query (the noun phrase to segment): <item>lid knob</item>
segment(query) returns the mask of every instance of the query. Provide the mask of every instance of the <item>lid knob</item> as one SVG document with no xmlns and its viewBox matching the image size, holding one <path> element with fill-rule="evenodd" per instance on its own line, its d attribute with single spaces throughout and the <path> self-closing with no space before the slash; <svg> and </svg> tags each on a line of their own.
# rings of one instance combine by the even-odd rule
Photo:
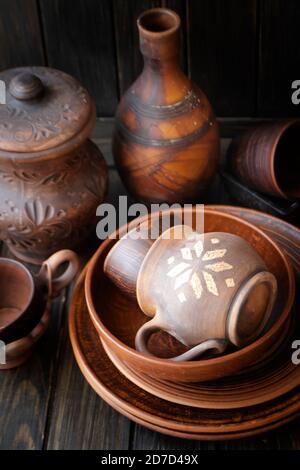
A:
<svg viewBox="0 0 300 470">
<path fill-rule="evenodd" d="M 15 98 L 19 100 L 30 100 L 38 97 L 42 92 L 44 88 L 42 81 L 35 75 L 29 72 L 23 72 L 18 74 L 10 81 L 9 86 L 9 91 L 11 95 Z"/>
</svg>

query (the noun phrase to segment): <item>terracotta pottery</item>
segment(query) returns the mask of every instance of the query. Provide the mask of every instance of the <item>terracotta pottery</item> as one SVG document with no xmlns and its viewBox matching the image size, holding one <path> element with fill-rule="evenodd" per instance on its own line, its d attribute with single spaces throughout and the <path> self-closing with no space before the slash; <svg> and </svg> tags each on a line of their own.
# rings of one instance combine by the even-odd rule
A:
<svg viewBox="0 0 300 470">
<path fill-rule="evenodd" d="M 37 341 L 41 338 L 48 328 L 50 322 L 51 316 L 51 306 L 49 301 L 47 306 L 38 323 L 28 335 L 6 345 L 5 348 L 5 363 L 0 362 L 0 370 L 5 370 L 14 368 L 18 367 L 27 361 L 33 352 Z"/>
<path fill-rule="evenodd" d="M 93 228 L 96 222 L 96 208 L 103 201 L 107 184 L 107 170 L 101 152 L 88 138 L 95 123 L 95 106 L 86 90 L 74 79 L 65 73 L 45 67 L 24 67 L 0 72 L 0 79 L 6 83 L 6 104 L 0 106 L 0 186 L 1 190 L 0 213 L 0 237 L 17 257 L 28 262 L 39 264 L 57 250 L 64 248 L 72 248 L 82 241 Z"/>
<path fill-rule="evenodd" d="M 43 263 L 40 272 L 36 275 L 32 275 L 28 269 L 19 262 L 5 258 L 0 258 L 0 275 L 1 279 L 0 288 L 0 340 L 7 344 L 17 340 L 29 334 L 40 321 L 45 310 L 48 299 L 55 296 L 72 281 L 79 270 L 79 260 L 76 254 L 69 250 L 63 250 L 56 253 Z M 64 272 L 55 278 L 55 272 L 65 263 L 69 263 Z"/>
<path fill-rule="evenodd" d="M 211 409 L 230 409 L 241 408 L 260 404 L 276 398 L 300 385 L 300 377 L 298 366 L 292 364 L 290 348 L 296 321 L 297 312 L 293 312 L 293 322 L 286 324 L 279 339 L 270 351 L 270 355 L 239 374 L 214 381 L 196 383 L 192 384 L 159 380 L 135 370 L 119 359 L 109 348 L 103 339 L 101 339 L 104 350 L 117 369 L 130 381 L 145 391 L 170 402 L 198 408 Z M 283 375 L 277 372 L 284 371 Z"/>
<path fill-rule="evenodd" d="M 270 195 L 283 198 L 295 199 L 300 197 L 300 165 L 298 155 L 300 124 L 300 120 L 294 120 L 296 119 L 265 124 L 249 130 L 238 138 L 233 140 L 228 151 L 228 158 L 233 173 L 243 182 L 249 187 Z"/>
<path fill-rule="evenodd" d="M 159 379 L 186 382 L 195 382 L 209 380 L 231 375 L 256 363 L 267 356 L 272 347 L 279 339 L 289 317 L 294 297 L 294 276 L 292 268 L 283 250 L 278 247 L 264 232 L 244 220 L 219 211 L 206 208 L 204 214 L 205 232 L 221 232 L 232 233 L 245 239 L 263 259 L 269 271 L 275 276 L 279 289 L 277 298 L 271 319 L 261 337 L 242 349 L 228 348 L 226 355 L 215 358 L 206 358 L 201 360 L 177 362 L 164 359 L 183 352 L 181 343 L 166 340 L 162 337 L 156 339 L 150 348 L 151 337 L 148 344 L 149 350 L 158 357 L 160 350 L 166 351 L 166 346 L 171 343 L 170 354 L 160 358 L 140 353 L 134 349 L 136 332 L 148 320 L 132 297 L 124 295 L 107 277 L 104 272 L 104 263 L 107 255 L 120 237 L 128 232 L 127 225 L 102 244 L 92 259 L 87 274 L 85 282 L 86 297 L 90 315 L 98 333 L 115 355 L 133 369 Z M 151 224 L 161 225 L 162 219 L 166 217 L 171 218 L 167 210 L 147 217 L 143 217 L 135 220 L 132 227 L 144 224 L 146 219 Z M 196 217 L 196 208 L 189 210 L 193 216 L 192 226 Z M 105 296 L 100 293 L 105 292 Z M 175 213 L 182 210 L 178 209 Z"/>
<path fill-rule="evenodd" d="M 156 431 L 169 435 L 190 439 L 203 440 L 217 440 L 234 439 L 259 434 L 278 427 L 298 416 L 300 408 L 300 387 L 295 387 L 288 393 L 283 393 L 277 398 L 256 406 L 247 407 L 234 410 L 213 410 L 199 409 L 170 403 L 147 393 L 136 386 L 119 373 L 106 356 L 88 315 L 84 289 L 85 277 L 88 267 L 81 276 L 74 290 L 69 319 L 69 327 L 70 337 L 75 357 L 82 372 L 86 379 L 97 393 L 108 403 L 119 412 L 136 422 Z M 291 251 L 291 260 L 300 276 L 300 259 L 299 255 L 300 237 L 300 231 L 277 219 L 270 218 L 264 214 L 256 213 L 261 228 L 265 228 L 268 232 L 272 230 L 286 242 L 284 248 Z M 282 363 L 276 355 L 272 364 L 274 371 L 274 378 L 277 372 L 283 380 L 285 371 L 282 367 Z M 245 218 L 253 216 L 254 211 L 249 211 L 238 208 Z M 268 377 L 264 383 L 262 374 L 262 389 L 268 386 Z M 298 251 L 296 256 L 295 247 L 298 243 Z M 230 212 L 230 206 L 223 209 Z"/>
<path fill-rule="evenodd" d="M 152 334 L 160 330 L 166 331 L 190 349 L 170 360 L 190 360 L 213 348 L 218 354 L 224 351 L 228 342 L 240 347 L 250 343 L 260 335 L 269 320 L 276 299 L 277 287 L 275 276 L 266 270 L 266 266 L 262 259 L 244 239 L 228 233 L 216 232 L 203 234 L 195 232 L 188 226 L 176 225 L 164 232 L 144 254 L 144 258 L 140 266 L 136 282 L 136 295 L 139 306 L 144 313 L 153 318 L 139 329 L 136 336 L 135 344 L 138 351 L 150 354 L 147 343 Z M 112 250 L 113 260 L 109 253 L 103 269 L 114 283 L 114 275 L 124 263 L 120 258 L 119 248 L 123 242 L 122 238 Z M 126 266 L 122 277 L 127 277 Z"/>
<path fill-rule="evenodd" d="M 180 19 L 176 13 L 164 8 L 156 8 L 144 12 L 137 21 L 140 39 L 140 48 L 144 58 L 144 70 L 122 98 L 116 114 L 116 123 L 113 141 L 113 154 L 122 179 L 129 192 L 137 199 L 147 203 L 164 201 L 170 203 L 193 201 L 203 193 L 216 173 L 219 157 L 220 140 L 218 127 L 211 106 L 203 92 L 189 80 L 179 67 L 178 60 Z"/>
</svg>

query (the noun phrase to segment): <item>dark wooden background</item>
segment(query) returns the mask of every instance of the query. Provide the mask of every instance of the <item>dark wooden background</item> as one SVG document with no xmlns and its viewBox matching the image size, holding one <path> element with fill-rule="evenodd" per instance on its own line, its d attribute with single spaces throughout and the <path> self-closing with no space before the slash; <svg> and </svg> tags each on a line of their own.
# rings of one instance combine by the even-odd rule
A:
<svg viewBox="0 0 300 470">
<path fill-rule="evenodd" d="M 98 115 L 102 117 L 113 116 L 120 96 L 139 73 L 142 63 L 138 47 L 136 19 L 140 12 L 153 6 L 165 6 L 175 9 L 181 16 L 183 25 L 181 59 L 184 68 L 194 81 L 198 83 L 209 97 L 219 117 L 280 117 L 296 115 L 300 116 L 300 107 L 291 103 L 291 82 L 300 78 L 300 54 L 298 49 L 300 42 L 300 0 L 0 0 L 0 69 L 17 66 L 44 64 L 61 69 L 79 78 L 90 91 L 97 103 Z"/>
</svg>

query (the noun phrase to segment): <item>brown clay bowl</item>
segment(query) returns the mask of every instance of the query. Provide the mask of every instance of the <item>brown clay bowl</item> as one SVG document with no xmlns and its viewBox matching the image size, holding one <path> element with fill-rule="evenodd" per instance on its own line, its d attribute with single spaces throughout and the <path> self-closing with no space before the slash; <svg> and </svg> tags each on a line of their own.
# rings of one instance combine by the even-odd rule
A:
<svg viewBox="0 0 300 470">
<path fill-rule="evenodd" d="M 293 312 L 292 321 L 287 323 L 279 340 L 279 344 L 274 345 L 271 356 L 261 363 L 248 368 L 244 371 L 231 377 L 227 377 L 214 381 L 194 383 L 184 383 L 160 380 L 137 371 L 120 360 L 109 348 L 103 339 L 101 339 L 104 350 L 116 368 L 130 381 L 145 391 L 170 402 L 197 408 L 210 409 L 234 409 L 257 405 L 278 397 L 300 385 L 300 375 L 297 367 L 290 359 L 290 347 L 297 313 Z M 298 329 L 300 324 L 298 320 Z"/>
<path fill-rule="evenodd" d="M 136 422 L 154 430 L 167 434 L 190 439 L 205 440 L 219 440 L 240 438 L 265 432 L 280 426 L 299 415 L 300 403 L 300 387 L 296 387 L 290 393 L 284 393 L 279 397 L 259 405 L 238 409 L 217 410 L 199 409 L 170 403 L 142 390 L 120 373 L 106 355 L 88 313 L 85 297 L 84 287 L 86 272 L 86 268 L 82 273 L 75 287 L 72 299 L 69 318 L 69 330 L 71 342 L 76 360 L 85 378 L 98 395 L 119 412 Z"/>
<path fill-rule="evenodd" d="M 0 364 L 0 370 L 3 370 L 15 368 L 21 365 L 28 360 L 32 353 L 37 342 L 44 334 L 48 328 L 50 322 L 51 314 L 51 306 L 49 301 L 48 304 L 40 320 L 30 333 L 26 336 L 10 343 L 6 345 L 6 364 Z"/>
<path fill-rule="evenodd" d="M 85 293 L 90 316 L 98 333 L 112 352 L 122 361 L 137 371 L 159 379 L 183 382 L 199 382 L 232 375 L 266 358 L 280 337 L 286 322 L 289 318 L 295 292 L 295 284 L 293 270 L 284 252 L 262 231 L 253 225 L 237 217 L 207 208 L 204 214 L 205 232 L 221 231 L 236 234 L 246 239 L 261 256 L 264 260 L 269 271 L 275 275 L 279 288 L 279 292 L 272 316 L 272 322 L 262 336 L 251 344 L 240 350 L 229 350 L 227 354 L 219 357 L 177 363 L 164 358 L 153 357 L 137 352 L 134 348 L 134 339 L 137 331 L 148 319 L 141 311 L 135 301 L 126 297 L 108 280 L 103 271 L 103 264 L 108 253 L 119 237 L 123 235 L 127 229 L 126 225 L 101 245 L 90 262 L 85 282 Z M 170 217 L 170 213 L 166 212 L 151 215 L 151 223 L 159 223 L 162 217 Z M 134 220 L 130 228 L 147 220 L 148 216 Z M 196 214 L 196 209 L 192 208 L 192 225 L 194 226 Z M 182 209 L 178 209 L 172 212 L 176 215 Z M 157 339 L 159 349 L 161 340 Z"/>
</svg>

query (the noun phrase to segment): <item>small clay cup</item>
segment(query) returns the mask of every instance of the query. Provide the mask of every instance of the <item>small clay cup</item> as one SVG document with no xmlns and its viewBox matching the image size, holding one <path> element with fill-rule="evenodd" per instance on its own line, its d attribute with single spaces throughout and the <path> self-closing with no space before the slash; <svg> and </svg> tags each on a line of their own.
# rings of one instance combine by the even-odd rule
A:
<svg viewBox="0 0 300 470">
<path fill-rule="evenodd" d="M 231 170 L 235 176 L 248 186 L 253 189 L 269 195 L 282 198 L 295 199 L 300 198 L 300 160 L 298 155 L 300 150 L 300 120 L 291 120 L 269 123 L 249 130 L 236 139 L 233 140 L 228 150 L 228 159 Z"/>
<path fill-rule="evenodd" d="M 176 225 L 164 232 L 152 245 L 150 249 L 145 245 L 144 240 L 138 239 L 133 242 L 140 245 L 139 253 L 144 252 L 144 258 L 139 268 L 136 283 L 136 297 L 141 310 L 152 319 L 138 330 L 135 341 L 136 349 L 146 354 L 151 354 L 147 345 L 148 340 L 153 333 L 164 330 L 190 349 L 172 358 L 173 361 L 191 360 L 208 351 L 222 353 L 229 343 L 241 348 L 253 341 L 261 334 L 269 319 L 276 299 L 277 283 L 274 275 L 269 272 L 263 260 L 247 241 L 236 235 L 219 232 L 200 234 L 187 225 Z M 119 286 L 120 274 L 115 278 L 115 273 L 120 271 L 124 264 L 123 259 L 127 257 L 129 233 L 117 243 L 106 259 L 104 270 L 113 282 Z M 127 273 L 124 269 L 123 276 L 126 285 Z"/>
<path fill-rule="evenodd" d="M 79 260 L 77 256 L 73 251 L 67 250 L 63 250 L 54 254 L 47 260 L 43 264 L 40 271 L 37 275 L 33 275 L 24 265 L 17 261 L 5 258 L 0 258 L 0 274 L 1 278 L 0 289 L 0 339 L 7 344 L 17 340 L 29 334 L 39 322 L 45 310 L 49 298 L 57 296 L 64 287 L 65 287 L 72 281 L 79 270 Z M 55 273 L 64 263 L 68 263 L 66 268 L 62 274 L 55 278 Z"/>
</svg>

